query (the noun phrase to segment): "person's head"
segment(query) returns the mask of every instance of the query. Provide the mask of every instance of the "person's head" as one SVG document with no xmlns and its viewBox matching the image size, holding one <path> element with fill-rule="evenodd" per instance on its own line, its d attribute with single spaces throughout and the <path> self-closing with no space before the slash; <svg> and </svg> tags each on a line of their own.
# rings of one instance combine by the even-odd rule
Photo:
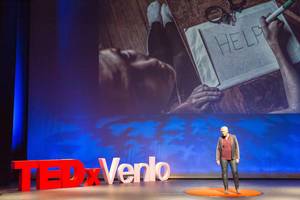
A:
<svg viewBox="0 0 300 200">
<path fill-rule="evenodd" d="M 229 130 L 227 126 L 222 126 L 220 129 L 221 134 L 224 138 L 225 137 L 229 134 Z"/>
<path fill-rule="evenodd" d="M 132 50 L 121 50 L 113 48 L 99 51 L 99 82 L 102 93 L 111 106 L 121 107 L 120 113 L 124 112 L 127 113 L 140 113 L 159 112 L 165 107 L 169 100 L 175 84 L 176 74 L 171 66 L 155 58 L 152 58 Z"/>
</svg>

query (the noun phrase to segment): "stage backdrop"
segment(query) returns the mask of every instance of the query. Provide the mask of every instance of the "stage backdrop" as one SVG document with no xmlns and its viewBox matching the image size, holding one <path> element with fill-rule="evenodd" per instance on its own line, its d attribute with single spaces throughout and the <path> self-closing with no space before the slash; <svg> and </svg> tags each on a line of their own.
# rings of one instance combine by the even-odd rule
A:
<svg viewBox="0 0 300 200">
<path fill-rule="evenodd" d="M 111 28 L 113 21 L 103 20 L 103 13 L 99 15 L 99 10 L 109 9 L 107 1 L 88 0 L 68 0 L 46 1 L 32 0 L 31 7 L 29 103 L 28 130 L 28 159 L 57 159 L 70 158 L 82 160 L 86 167 L 95 167 L 99 166 L 97 158 L 104 157 L 110 162 L 113 157 L 121 157 L 121 162 L 133 163 L 140 162 L 147 162 L 149 156 L 156 156 L 157 161 L 164 161 L 170 163 L 172 175 L 192 175 L 215 176 L 220 173 L 220 169 L 215 162 L 216 144 L 220 134 L 219 130 L 221 126 L 227 125 L 232 133 L 236 135 L 239 141 L 241 158 L 239 166 L 240 173 L 247 176 L 252 174 L 256 176 L 270 175 L 270 176 L 294 174 L 299 176 L 300 172 L 299 148 L 300 140 L 299 130 L 300 126 L 300 114 L 222 114 L 214 112 L 213 107 L 198 114 L 185 112 L 175 114 L 164 110 L 152 113 L 145 107 L 145 113 L 117 113 L 115 107 L 107 107 L 105 100 L 109 94 L 104 92 L 99 76 L 99 69 L 104 66 L 99 65 L 99 48 L 103 50 L 103 43 L 99 43 L 99 32 L 101 37 L 113 41 L 113 33 L 105 35 L 101 29 L 104 25 Z M 110 1 L 125 6 L 123 0 L 116 1 Z M 128 41 L 121 41 L 126 45 L 137 45 Z M 135 5 L 136 1 L 127 0 L 129 5 Z M 125 105 L 121 98 L 119 99 L 120 105 Z M 125 26 L 120 31 L 128 31 Z M 106 2 L 104 9 L 101 2 Z M 146 0 L 142 6 L 146 7 Z M 142 47 L 138 50 L 143 51 Z"/>
</svg>

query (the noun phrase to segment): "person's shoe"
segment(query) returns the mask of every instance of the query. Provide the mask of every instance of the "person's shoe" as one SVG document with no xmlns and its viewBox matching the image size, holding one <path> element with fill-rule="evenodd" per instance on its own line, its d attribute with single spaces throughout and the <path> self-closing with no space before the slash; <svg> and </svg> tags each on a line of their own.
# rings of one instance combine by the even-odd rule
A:
<svg viewBox="0 0 300 200">
<path fill-rule="evenodd" d="M 162 23 L 161 10 L 161 6 L 158 0 L 156 0 L 154 1 L 148 5 L 147 10 L 147 15 L 149 26 L 150 26 L 155 22 L 157 22 Z"/>
<path fill-rule="evenodd" d="M 228 189 L 224 189 L 224 193 L 226 194 L 230 193 L 228 191 Z"/>
<path fill-rule="evenodd" d="M 163 24 L 165 27 L 167 23 L 172 22 L 173 22 L 173 17 L 169 8 L 167 4 L 163 3 L 161 7 L 161 13 Z"/>
<path fill-rule="evenodd" d="M 239 194 L 240 194 L 239 189 L 236 189 L 236 193 Z"/>
</svg>

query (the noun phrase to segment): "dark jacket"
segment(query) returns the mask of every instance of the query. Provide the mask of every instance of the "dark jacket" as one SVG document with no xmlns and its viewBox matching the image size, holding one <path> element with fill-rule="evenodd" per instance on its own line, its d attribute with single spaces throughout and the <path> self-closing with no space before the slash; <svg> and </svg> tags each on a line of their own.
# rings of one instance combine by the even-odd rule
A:
<svg viewBox="0 0 300 200">
<path fill-rule="evenodd" d="M 229 134 L 229 138 L 231 145 L 232 149 L 231 147 L 232 153 L 232 158 L 233 160 L 238 159 L 240 159 L 239 146 L 238 141 L 235 135 Z M 219 137 L 216 150 L 216 160 L 220 160 L 221 159 L 222 151 L 222 137 Z"/>
</svg>

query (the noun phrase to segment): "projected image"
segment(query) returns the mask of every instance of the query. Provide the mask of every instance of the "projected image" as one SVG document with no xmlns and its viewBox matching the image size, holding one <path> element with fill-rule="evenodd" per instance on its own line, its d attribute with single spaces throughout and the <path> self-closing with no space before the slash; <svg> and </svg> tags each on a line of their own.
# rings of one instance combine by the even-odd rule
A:
<svg viewBox="0 0 300 200">
<path fill-rule="evenodd" d="M 105 102 L 108 108 L 112 108 L 116 109 L 115 113 L 119 114 L 156 113 L 202 113 L 207 112 L 210 104 L 220 99 L 222 95 L 218 88 L 205 85 L 200 83 L 199 79 L 185 49 L 168 6 L 155 1 L 143 8 L 133 8 L 127 5 L 128 9 L 138 12 L 142 9 L 147 20 L 146 25 L 139 27 L 141 18 L 137 18 L 129 13 L 125 20 L 119 20 L 119 18 L 110 14 L 102 17 L 103 21 L 108 21 L 115 20 L 116 23 L 108 27 L 100 27 L 100 30 L 107 31 L 111 30 L 115 31 L 117 27 L 121 26 L 124 31 L 119 37 L 114 47 L 118 48 L 109 48 L 110 44 L 105 44 L 100 43 L 99 58 L 99 83 L 101 90 L 106 98 Z M 104 4 L 112 4 L 112 6 L 126 6 L 117 1 L 108 1 Z M 144 30 L 144 35 L 138 38 L 139 30 L 133 30 L 136 28 Z M 130 45 L 135 40 L 140 40 L 138 46 Z M 119 41 L 127 41 L 119 50 Z M 105 33 L 100 31 L 100 41 L 107 43 L 101 36 Z M 145 48 L 140 53 L 138 48 Z M 112 38 L 114 34 L 107 36 Z M 103 5 L 103 9 L 107 9 Z"/>
<path fill-rule="evenodd" d="M 242 12 L 236 14 L 236 22 L 232 24 L 207 22 L 207 17 L 203 16 L 203 12 L 193 10 L 193 7 L 205 11 L 205 5 L 195 1 L 145 1 L 141 4 L 136 4 L 132 1 L 122 3 L 117 1 L 102 1 L 100 7 L 99 60 L 99 83 L 101 94 L 107 97 L 104 104 L 111 108 L 106 114 L 170 113 L 300 113 L 300 76 L 295 65 L 300 61 L 300 46 L 294 33 L 295 27 L 291 29 L 287 21 L 283 17 L 272 23 L 267 23 L 265 18 L 260 18 L 277 8 L 273 2 L 256 5 L 249 5 L 244 7 Z M 120 12 L 124 9 L 132 12 Z M 121 34 L 118 30 L 122 30 Z"/>
<path fill-rule="evenodd" d="M 180 96 L 180 90 L 177 83 L 178 74 L 174 67 L 156 58 L 150 57 L 132 50 L 108 49 L 100 50 L 99 57 L 100 55 L 99 78 L 100 90 L 105 98 L 103 102 L 109 110 L 110 115 L 113 109 L 114 114 L 135 114 L 164 113 L 200 113 L 205 112 L 210 103 L 220 99 L 222 93 L 215 87 L 210 87 L 201 84 L 195 88 L 187 98 Z"/>
<path fill-rule="evenodd" d="M 172 174 L 211 174 L 220 171 L 215 162 L 215 151 L 220 127 L 226 125 L 239 140 L 241 150 L 240 173 L 299 173 L 299 162 L 296 158 L 299 154 L 299 115 L 262 115 L 257 113 L 290 112 L 290 106 L 293 112 L 299 112 L 297 108 L 299 95 L 298 84 L 288 87 L 299 79 L 295 71 L 282 78 L 280 70 L 225 88 L 201 80 L 202 72 L 197 66 L 188 43 L 185 30 L 201 23 L 193 18 L 203 19 L 201 7 L 193 5 L 198 1 L 178 0 L 174 1 L 130 0 L 81 0 L 47 1 L 31 0 L 28 111 L 28 159 L 54 159 L 69 158 L 82 160 L 86 167 L 97 167 L 97 157 L 109 159 L 121 156 L 121 162 L 146 162 L 149 156 L 156 156 L 157 160 L 170 163 Z M 283 25 L 277 21 L 273 28 L 277 30 Z M 265 27 L 267 32 L 271 34 L 269 27 Z M 285 66 L 294 71 L 293 66 Z M 263 34 L 258 39 L 263 40 Z M 257 149 L 257 153 L 250 150 Z"/>
</svg>

